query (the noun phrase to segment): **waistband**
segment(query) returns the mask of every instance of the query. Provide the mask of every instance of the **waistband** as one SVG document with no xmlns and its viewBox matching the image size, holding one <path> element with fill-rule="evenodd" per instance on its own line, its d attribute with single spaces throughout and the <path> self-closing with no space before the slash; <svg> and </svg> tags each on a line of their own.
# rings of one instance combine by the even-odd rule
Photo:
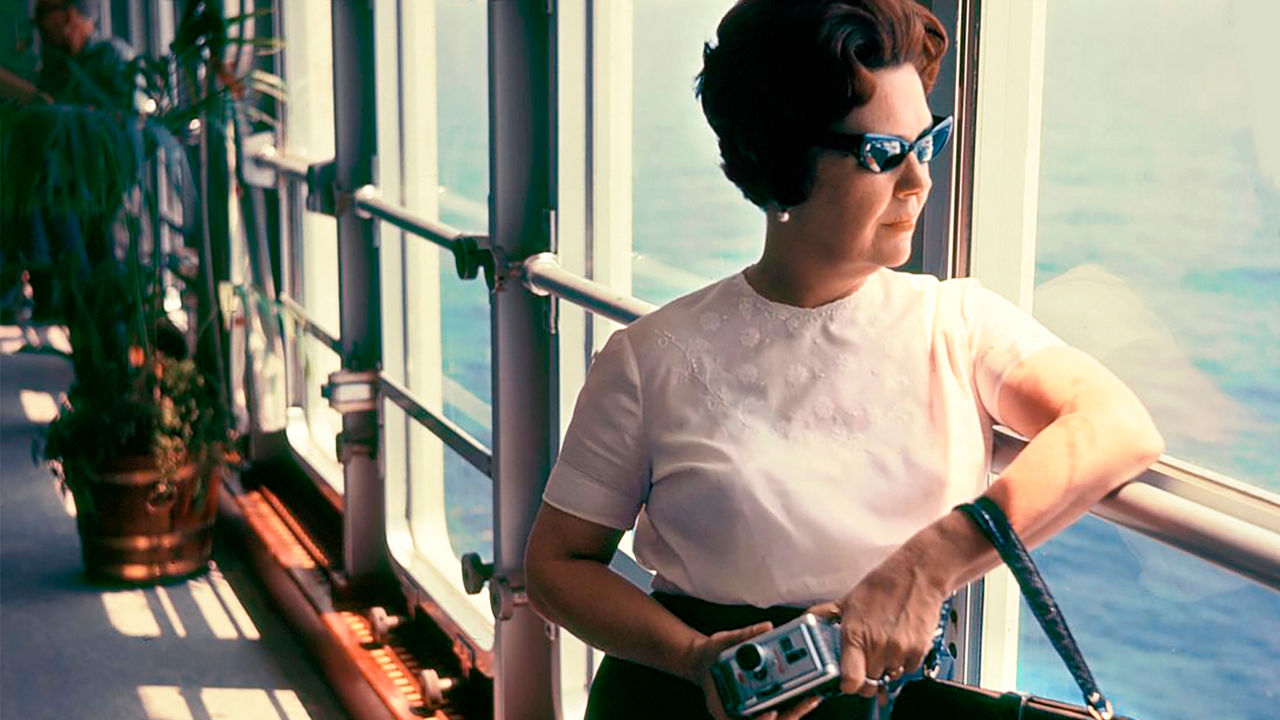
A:
<svg viewBox="0 0 1280 720">
<path fill-rule="evenodd" d="M 715 603 L 688 596 L 663 592 L 652 592 L 651 597 L 689 626 L 704 634 L 736 629 L 767 621 L 777 627 L 802 615 L 805 609 L 789 606 L 775 606 L 764 608 L 748 605 L 732 605 Z"/>
</svg>

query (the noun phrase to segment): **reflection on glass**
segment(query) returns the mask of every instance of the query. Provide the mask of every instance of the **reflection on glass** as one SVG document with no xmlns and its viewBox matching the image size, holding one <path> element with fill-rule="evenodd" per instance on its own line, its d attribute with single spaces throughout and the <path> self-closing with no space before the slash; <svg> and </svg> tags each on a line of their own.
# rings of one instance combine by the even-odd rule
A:
<svg viewBox="0 0 1280 720">
<path fill-rule="evenodd" d="M 1170 454 L 1270 490 L 1280 489 L 1280 298 L 1280 143 L 1270 127 L 1280 107 L 1267 85 L 1266 30 L 1280 23 L 1280 6 L 1261 0 L 1224 3 L 1077 0 L 1048 3 L 1035 314 L 1066 341 L 1094 355 L 1130 385 L 1150 409 L 1167 441 Z M 1280 705 L 1280 677 L 1272 667 L 1280 652 L 1280 602 L 1275 594 L 1152 541 L 1088 517 L 1036 553 L 1104 689 L 1122 713 L 1142 717 L 1264 718 Z M 1024 607 L 1020 653 L 1020 687 L 1031 692 L 1075 700 L 1079 695 Z M 1131 40 L 1135 27 L 1145 36 L 1140 46 Z"/>
<path fill-rule="evenodd" d="M 489 185 L 487 71 L 487 6 L 472 0 L 437 0 L 439 164 L 440 220 L 467 231 L 487 231 Z M 452 256 L 440 256 L 440 274 L 444 414 L 485 445 L 491 447 L 491 381 L 489 304 L 485 286 L 478 280 L 462 282 L 457 277 Z M 450 541 L 456 555 L 478 550 L 487 560 L 492 558 L 492 482 L 451 451 L 444 453 L 446 515 Z M 413 307 L 406 310 L 412 323 Z"/>
<path fill-rule="evenodd" d="M 437 0 L 438 44 L 437 75 L 438 89 L 440 216 L 441 222 L 469 231 L 487 231 L 489 182 L 488 147 L 487 4 L 470 0 Z"/>
<path fill-rule="evenodd" d="M 717 23 L 733 3 L 729 0 L 635 0 L 634 58 L 633 147 L 633 294 L 651 302 L 662 303 L 744 268 L 757 258 L 762 247 L 763 217 L 720 172 L 716 141 L 693 92 L 694 78 L 700 69 L 703 43 L 713 39 Z"/>
<path fill-rule="evenodd" d="M 1280 600 L 1273 592 L 1164 545 L 1088 516 L 1033 553 L 1101 688 L 1119 714 L 1141 718 L 1206 718 L 1244 720 L 1271 719 L 1280 703 L 1280 674 L 1275 672 L 1275 660 L 1280 657 Z M 1024 604 L 1021 625 L 1019 690 L 1080 703 L 1080 692 Z"/>
<path fill-rule="evenodd" d="M 1035 312 L 1042 321 L 1069 342 L 1095 355 L 1134 388 L 1151 410 L 1166 439 L 1170 454 L 1245 481 L 1280 491 L 1280 333 L 1280 139 L 1272 129 L 1280 102 L 1269 88 L 1264 30 L 1280 22 L 1280 6 L 1261 0 L 1222 3 L 1089 0 L 1048 4 Z M 1146 39 L 1139 48 L 1130 38 L 1138 26 Z"/>
</svg>

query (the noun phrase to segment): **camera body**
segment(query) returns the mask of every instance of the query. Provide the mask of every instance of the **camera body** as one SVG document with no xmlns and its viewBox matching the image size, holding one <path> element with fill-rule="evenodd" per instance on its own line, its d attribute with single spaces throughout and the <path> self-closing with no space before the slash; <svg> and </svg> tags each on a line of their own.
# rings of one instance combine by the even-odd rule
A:
<svg viewBox="0 0 1280 720">
<path fill-rule="evenodd" d="M 739 717 L 745 717 L 765 711 L 792 700 L 815 694 L 837 694 L 840 676 L 840 630 L 836 622 L 805 613 L 796 619 L 722 652 L 710 670 L 726 712 Z"/>
</svg>

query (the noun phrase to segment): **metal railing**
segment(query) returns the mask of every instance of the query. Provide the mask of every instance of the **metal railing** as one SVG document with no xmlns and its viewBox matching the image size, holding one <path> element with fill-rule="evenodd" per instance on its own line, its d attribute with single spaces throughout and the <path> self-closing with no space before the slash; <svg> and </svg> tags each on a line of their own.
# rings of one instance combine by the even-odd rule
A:
<svg viewBox="0 0 1280 720">
<path fill-rule="evenodd" d="M 1092 511 L 1098 516 L 1280 591 L 1280 505 L 1227 480 L 1171 460 L 1164 460 L 1098 504 Z M 553 297 L 626 325 L 655 310 L 656 306 L 564 269 L 554 253 L 538 253 L 523 260 L 518 268 L 521 281 L 531 293 Z M 445 224 L 425 219 L 379 197 L 375 187 L 366 185 L 354 193 L 353 204 L 360 211 L 455 253 L 461 277 L 474 277 L 483 256 L 493 263 L 486 236 L 470 235 Z M 493 458 L 490 451 L 455 425 L 426 409 L 408 390 L 386 378 L 380 378 L 385 395 L 482 472 L 491 476 Z M 279 303 L 298 320 L 304 329 L 341 354 L 341 344 L 312 321 L 301 306 L 283 295 Z M 306 178 L 306 163 L 267 149 L 258 156 L 258 161 L 293 177 Z M 1019 451 L 1026 441 L 1007 433 L 997 434 L 997 464 Z"/>
<path fill-rule="evenodd" d="M 453 250 L 456 244 L 464 238 L 472 237 L 462 231 L 445 224 L 415 215 L 405 208 L 386 201 L 382 199 L 376 186 L 364 185 L 355 192 L 353 200 L 357 210 L 391 224 L 405 231 L 423 238 L 447 250 Z"/>
<path fill-rule="evenodd" d="M 567 271 L 561 267 L 554 253 L 540 253 L 523 260 L 522 279 L 526 287 L 535 294 L 544 296 L 549 295 L 562 299 L 591 312 L 624 324 L 628 324 L 656 309 L 655 305 L 620 293 L 602 284 Z"/>
<path fill-rule="evenodd" d="M 294 179 L 305 181 L 307 177 L 308 163 L 304 159 L 279 153 L 274 146 L 266 145 L 254 158 L 258 164 L 269 167 L 284 175 Z"/>
<path fill-rule="evenodd" d="M 280 308 L 290 314 L 301 330 L 314 337 L 340 357 L 345 353 L 344 348 L 340 339 L 331 335 L 325 330 L 311 317 L 303 306 L 286 295 L 281 294 L 278 301 Z"/>
<path fill-rule="evenodd" d="M 1179 549 L 1280 592 L 1280 509 L 1280 503 L 1259 492 L 1167 458 L 1098 504 L 1091 512 L 1102 518 Z M 627 325 L 656 307 L 561 268 L 554 253 L 543 253 L 526 258 L 523 267 L 523 283 L 532 293 L 555 296 L 590 311 Z M 1025 441 L 1009 433 L 997 433 L 995 463 L 1006 463 L 1025 445 Z"/>
<path fill-rule="evenodd" d="M 379 374 L 380 391 L 384 397 L 403 409 L 410 417 L 423 426 L 487 477 L 492 477 L 492 452 L 481 443 L 456 424 L 426 408 L 409 390 L 383 374 Z"/>
<path fill-rule="evenodd" d="M 1224 483 L 1205 472 L 1196 472 L 1178 461 L 1164 458 L 1138 477 L 1105 498 L 1090 510 L 1093 514 L 1250 579 L 1276 591 L 1280 590 L 1280 505 L 1264 491 L 1250 492 L 1234 483 Z M 994 471 L 1002 470 L 1027 443 L 1024 439 L 998 428 L 995 437 Z M 1207 495 L 1216 491 L 1216 500 Z"/>
</svg>

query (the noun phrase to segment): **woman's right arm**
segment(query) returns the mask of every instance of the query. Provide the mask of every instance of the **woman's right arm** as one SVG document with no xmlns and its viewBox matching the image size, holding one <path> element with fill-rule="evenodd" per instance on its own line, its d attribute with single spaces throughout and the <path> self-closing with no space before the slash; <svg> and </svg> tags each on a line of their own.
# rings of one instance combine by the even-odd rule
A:
<svg viewBox="0 0 1280 720">
<path fill-rule="evenodd" d="M 592 645 L 612 655 L 646 665 L 697 683 L 703 668 L 695 668 L 693 660 L 707 637 L 685 624 L 640 589 L 608 567 L 621 537 L 622 531 L 587 521 L 543 503 L 531 532 L 525 558 L 526 584 L 531 602 L 544 618 L 564 627 Z"/>
<path fill-rule="evenodd" d="M 532 529 L 525 556 L 526 588 L 533 606 L 545 618 L 565 628 L 592 645 L 613 656 L 646 665 L 700 685 L 709 698 L 715 697 L 709 669 L 722 651 L 771 628 L 769 622 L 707 636 L 693 629 L 627 580 L 608 567 L 621 537 L 622 531 L 587 521 L 543 503 Z M 770 711 L 756 720 L 795 720 L 815 708 L 820 699 L 815 697 L 791 705 L 780 715 Z M 716 718 L 727 718 L 718 702 L 708 702 L 709 709 Z"/>
</svg>

